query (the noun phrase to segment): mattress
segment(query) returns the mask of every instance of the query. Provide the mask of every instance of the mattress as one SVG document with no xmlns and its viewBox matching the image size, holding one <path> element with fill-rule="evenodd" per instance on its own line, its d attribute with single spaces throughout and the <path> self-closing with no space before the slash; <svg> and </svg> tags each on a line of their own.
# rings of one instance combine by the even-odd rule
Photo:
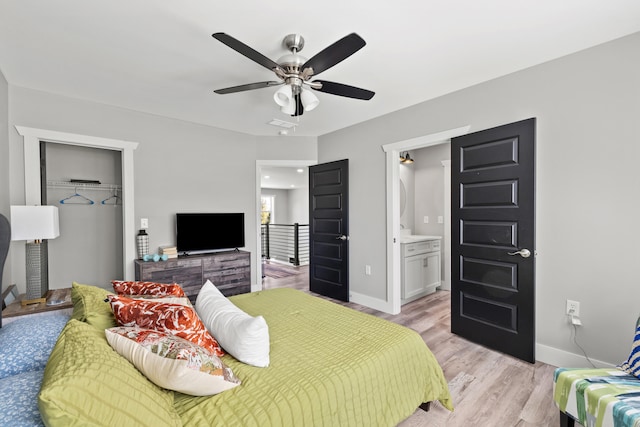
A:
<svg viewBox="0 0 640 427">
<path fill-rule="evenodd" d="M 222 426 L 393 426 L 410 416 L 422 402 L 439 401 L 448 409 L 453 409 L 450 395 L 441 368 L 419 334 L 409 328 L 291 289 L 273 289 L 264 291 L 238 295 L 230 298 L 237 306 L 253 316 L 262 315 L 268 323 L 270 338 L 270 367 L 260 368 L 244 364 L 227 355 L 222 359 L 242 381 L 241 386 L 212 397 L 196 397 L 175 393 L 174 406 L 185 426 L 211 425 Z"/>
</svg>

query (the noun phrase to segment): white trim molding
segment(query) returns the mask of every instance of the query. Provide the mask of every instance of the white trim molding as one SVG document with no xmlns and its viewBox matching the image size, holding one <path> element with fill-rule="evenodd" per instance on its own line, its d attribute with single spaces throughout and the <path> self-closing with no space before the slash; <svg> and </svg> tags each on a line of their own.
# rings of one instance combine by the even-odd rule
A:
<svg viewBox="0 0 640 427">
<path fill-rule="evenodd" d="M 451 287 L 451 207 L 451 160 L 445 160 L 441 161 L 444 171 L 444 240 L 443 245 L 444 267 L 444 278 L 440 287 L 440 289 L 450 291 Z"/>
<path fill-rule="evenodd" d="M 105 138 L 20 126 L 15 126 L 18 133 L 23 136 L 24 146 L 25 201 L 27 205 L 41 205 L 40 146 L 40 141 L 95 148 L 121 151 L 122 173 L 123 234 L 123 272 L 125 280 L 132 280 L 134 276 L 134 266 L 133 261 L 136 257 L 135 244 L 134 195 L 134 161 L 133 152 L 138 146 L 137 142 Z"/>
<path fill-rule="evenodd" d="M 536 343 L 535 348 L 536 360 L 557 367 L 580 367 L 589 368 L 591 365 L 584 355 L 576 354 L 567 351 L 537 343 Z M 588 359 L 598 368 L 615 368 L 614 364 L 591 358 Z"/>
</svg>

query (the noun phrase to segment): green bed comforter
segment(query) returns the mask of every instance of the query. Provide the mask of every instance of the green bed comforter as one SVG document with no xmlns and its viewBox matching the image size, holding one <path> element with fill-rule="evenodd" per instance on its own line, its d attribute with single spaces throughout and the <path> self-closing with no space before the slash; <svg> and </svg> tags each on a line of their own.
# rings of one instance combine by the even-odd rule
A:
<svg viewBox="0 0 640 427">
<path fill-rule="evenodd" d="M 185 426 L 370 426 L 393 426 L 413 413 L 422 402 L 439 400 L 445 407 L 452 409 L 451 399 L 441 368 L 419 334 L 403 326 L 320 299 L 292 289 L 274 289 L 235 296 L 230 299 L 250 315 L 263 315 L 269 326 L 271 344 L 269 368 L 259 368 L 244 364 L 227 355 L 223 359 L 243 382 L 241 386 L 212 397 L 196 397 L 175 393 L 174 406 Z"/>
</svg>

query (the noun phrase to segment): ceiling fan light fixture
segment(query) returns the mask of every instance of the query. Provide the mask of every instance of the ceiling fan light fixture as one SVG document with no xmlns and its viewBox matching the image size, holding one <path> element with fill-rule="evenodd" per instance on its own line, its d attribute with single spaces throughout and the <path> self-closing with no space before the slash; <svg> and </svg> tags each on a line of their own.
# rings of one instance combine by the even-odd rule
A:
<svg viewBox="0 0 640 427">
<path fill-rule="evenodd" d="M 284 85 L 277 90 L 274 94 L 274 99 L 277 104 L 281 107 L 286 107 L 292 103 L 293 97 L 293 93 L 291 85 Z"/>
<path fill-rule="evenodd" d="M 298 34 L 290 34 L 284 38 L 283 44 L 290 53 L 282 56 L 277 63 L 226 33 L 218 32 L 211 35 L 217 40 L 251 60 L 275 73 L 280 81 L 268 81 L 246 84 L 215 90 L 216 94 L 228 94 L 285 84 L 274 93 L 274 100 L 284 113 L 298 118 L 306 111 L 311 111 L 319 105 L 319 99 L 307 88 L 330 94 L 354 99 L 369 100 L 374 96 L 374 92 L 352 86 L 334 82 L 318 80 L 309 81 L 312 76 L 316 76 L 346 59 L 366 45 L 365 41 L 355 33 L 349 34 L 308 59 L 299 54 L 304 45 L 304 38 Z M 303 84 L 308 87 L 303 90 Z"/>
<path fill-rule="evenodd" d="M 318 106 L 320 102 L 318 98 L 309 90 L 303 88 L 301 94 L 301 100 L 305 111 L 310 111 L 314 109 Z"/>
<path fill-rule="evenodd" d="M 292 98 L 288 104 L 280 107 L 280 109 L 282 113 L 292 116 L 295 114 L 296 110 L 296 102 L 294 98 Z"/>
</svg>

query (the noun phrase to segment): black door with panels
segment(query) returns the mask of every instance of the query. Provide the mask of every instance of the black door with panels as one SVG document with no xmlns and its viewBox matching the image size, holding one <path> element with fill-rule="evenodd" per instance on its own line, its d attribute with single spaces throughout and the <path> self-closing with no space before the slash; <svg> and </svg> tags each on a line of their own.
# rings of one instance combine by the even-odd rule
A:
<svg viewBox="0 0 640 427">
<path fill-rule="evenodd" d="M 349 301 L 348 238 L 349 234 L 348 207 L 348 159 L 337 161 L 309 167 L 309 218 L 310 264 L 309 269 L 310 291 L 342 301 Z"/>
<path fill-rule="evenodd" d="M 452 253 L 451 328 L 452 332 L 477 343 L 532 363 L 535 362 L 535 277 L 535 134 L 536 120 L 534 118 L 466 135 L 452 139 Z"/>
</svg>

